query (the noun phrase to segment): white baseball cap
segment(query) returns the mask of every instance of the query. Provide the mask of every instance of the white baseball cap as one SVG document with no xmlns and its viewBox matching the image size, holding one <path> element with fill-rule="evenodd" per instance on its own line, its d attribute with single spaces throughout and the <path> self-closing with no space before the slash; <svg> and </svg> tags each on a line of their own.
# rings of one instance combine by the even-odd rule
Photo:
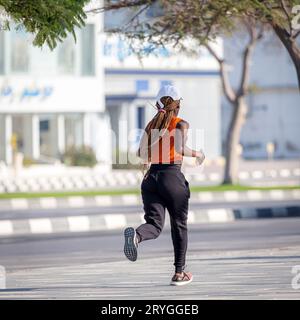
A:
<svg viewBox="0 0 300 320">
<path fill-rule="evenodd" d="M 161 108 L 165 107 L 164 106 L 160 99 L 165 96 L 169 96 L 174 100 L 178 100 L 182 99 L 182 98 L 177 90 L 174 86 L 170 85 L 165 85 L 161 87 L 156 97 L 156 101 L 157 101 L 160 107 Z"/>
</svg>

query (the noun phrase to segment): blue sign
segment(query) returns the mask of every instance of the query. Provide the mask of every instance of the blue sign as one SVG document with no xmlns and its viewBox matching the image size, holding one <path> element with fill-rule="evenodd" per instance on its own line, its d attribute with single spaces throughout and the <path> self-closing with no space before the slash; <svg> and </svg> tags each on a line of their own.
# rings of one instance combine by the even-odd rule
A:
<svg viewBox="0 0 300 320">
<path fill-rule="evenodd" d="M 22 100 L 26 98 L 38 98 L 44 99 L 52 95 L 52 94 L 54 90 L 52 86 L 44 86 L 46 87 L 36 88 L 27 88 L 25 87 L 20 93 L 20 99 Z M 7 86 L 3 86 L 0 90 L 0 96 L 5 97 L 14 97 L 15 93 L 13 89 L 10 85 L 5 85 Z"/>
</svg>

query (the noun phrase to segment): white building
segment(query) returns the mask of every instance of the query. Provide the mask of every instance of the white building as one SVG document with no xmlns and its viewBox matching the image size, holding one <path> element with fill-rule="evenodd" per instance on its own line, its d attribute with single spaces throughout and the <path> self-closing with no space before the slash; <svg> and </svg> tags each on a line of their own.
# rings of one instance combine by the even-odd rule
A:
<svg viewBox="0 0 300 320">
<path fill-rule="evenodd" d="M 188 121 L 191 129 L 189 142 L 192 147 L 205 149 L 207 157 L 219 157 L 221 150 L 220 137 L 221 131 L 220 108 L 221 93 L 218 66 L 213 58 L 203 50 L 198 57 L 188 58 L 171 50 L 158 49 L 157 56 L 146 57 L 141 64 L 134 54 L 128 50 L 127 44 L 116 37 L 103 33 L 103 15 L 90 16 L 85 28 L 76 32 L 78 41 L 75 45 L 71 36 L 52 52 L 45 46 L 42 50 L 31 45 L 32 40 L 31 36 L 13 31 L 0 32 L 0 161 L 2 160 L 11 165 L 13 156 L 12 138 L 15 134 L 18 139 L 18 151 L 23 153 L 29 159 L 44 160 L 50 158 L 59 158 L 69 145 L 89 145 L 94 149 L 99 161 L 110 163 L 116 150 L 125 153 L 136 147 L 140 136 L 136 129 L 143 129 L 157 111 L 150 105 L 155 105 L 155 97 L 161 85 L 165 83 L 171 83 L 177 86 L 183 97 L 182 106 L 179 116 Z M 218 49 L 222 52 L 222 45 L 218 44 Z M 113 21 L 121 22 L 116 16 Z M 111 134 L 110 127 L 115 135 Z"/>
<path fill-rule="evenodd" d="M 132 53 L 128 44 L 119 37 L 105 34 L 103 43 L 104 47 L 105 83 L 106 109 L 110 114 L 112 130 L 117 133 L 116 147 L 122 152 L 136 148 L 140 135 L 134 134 L 128 138 L 127 132 L 131 132 L 135 129 L 144 129 L 147 124 L 158 111 L 154 108 L 156 95 L 161 85 L 168 83 L 175 85 L 183 96 L 179 116 L 190 123 L 190 137 L 188 144 L 194 148 L 204 148 L 207 158 L 214 158 L 221 155 L 221 120 L 220 116 L 221 96 L 221 91 L 219 75 L 219 67 L 214 58 L 205 50 L 201 50 L 198 56 L 189 57 L 167 46 L 166 50 L 158 47 L 151 56 L 145 56 L 140 63 L 136 56 Z M 105 12 L 104 26 L 109 29 L 124 24 L 131 19 L 126 10 L 122 11 Z M 222 56 L 222 44 L 220 40 L 215 46 Z M 148 46 L 146 42 L 144 46 L 146 51 Z M 188 44 L 192 46 L 193 41 Z"/>
<path fill-rule="evenodd" d="M 220 155 L 220 88 L 218 67 L 213 59 L 205 51 L 198 59 L 188 58 L 180 54 L 173 55 L 160 49 L 158 57 L 153 56 L 143 59 L 143 66 L 140 65 L 138 59 L 126 51 L 126 45 L 116 37 L 107 37 L 104 46 L 106 108 L 110 114 L 112 128 L 121 139 L 119 143 L 120 151 L 126 151 L 127 147 L 136 146 L 139 135 L 133 135 L 129 140 L 129 145 L 127 145 L 127 132 L 136 129 L 144 129 L 146 124 L 150 121 L 157 111 L 153 106 L 155 102 L 155 97 L 161 85 L 167 83 L 171 83 L 176 86 L 183 96 L 182 106 L 179 115 L 190 123 L 191 142 L 195 148 L 205 148 L 208 157 L 215 157 Z M 195 135 L 199 135 L 197 142 Z"/>
<path fill-rule="evenodd" d="M 266 147 L 268 143 L 273 143 L 275 147 L 274 158 L 300 158 L 300 98 L 296 73 L 295 68 L 287 51 L 277 37 L 272 32 L 268 32 L 264 37 L 256 46 L 253 57 L 251 60 L 250 81 L 251 90 L 247 98 L 248 106 L 249 109 L 247 118 L 242 131 L 240 140 L 243 147 L 243 157 L 250 159 L 255 159 L 268 158 Z M 241 52 L 243 44 L 240 36 L 235 35 L 234 37 L 224 39 L 224 55 L 226 60 L 232 67 L 230 74 L 230 80 L 234 87 L 237 86 L 241 73 Z M 224 142 L 228 126 L 231 108 L 227 101 L 223 97 L 222 104 L 222 137 Z"/>
<path fill-rule="evenodd" d="M 45 159 L 59 158 L 68 146 L 84 144 L 93 147 L 96 151 L 101 144 L 101 149 L 97 154 L 98 161 L 110 162 L 110 143 L 108 138 L 101 136 L 101 130 L 109 131 L 109 119 L 105 112 L 103 60 L 101 56 L 102 50 L 100 31 L 102 24 L 101 15 L 88 18 L 85 28 L 77 31 L 77 44 L 71 35 L 52 52 L 45 45 L 42 49 L 32 46 L 32 36 L 21 32 L 11 31 L 0 31 L 0 160 L 4 160 L 8 164 L 12 164 L 12 135 L 16 136 L 18 141 L 18 151 L 23 153 L 28 159 Z"/>
</svg>

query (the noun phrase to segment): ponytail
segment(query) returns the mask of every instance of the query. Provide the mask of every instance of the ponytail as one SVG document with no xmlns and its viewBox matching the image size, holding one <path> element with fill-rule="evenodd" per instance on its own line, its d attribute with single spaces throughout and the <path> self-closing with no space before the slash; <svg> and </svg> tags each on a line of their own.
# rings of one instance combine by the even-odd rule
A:
<svg viewBox="0 0 300 320">
<path fill-rule="evenodd" d="M 177 108 L 179 104 L 179 100 L 173 100 L 170 96 L 166 96 L 161 98 L 161 101 L 165 107 L 161 108 L 157 101 L 156 106 L 158 110 L 157 114 L 156 114 L 148 124 L 145 129 L 145 133 L 147 134 L 148 139 L 147 143 L 148 153 L 148 163 L 150 162 L 151 156 L 151 147 L 161 138 L 166 131 L 169 126 L 170 123 L 175 114 Z M 153 140 L 151 144 L 151 133 L 153 129 L 158 129 L 159 131 L 164 130 L 163 134 L 159 134 L 158 137 L 154 137 L 154 142 Z"/>
</svg>

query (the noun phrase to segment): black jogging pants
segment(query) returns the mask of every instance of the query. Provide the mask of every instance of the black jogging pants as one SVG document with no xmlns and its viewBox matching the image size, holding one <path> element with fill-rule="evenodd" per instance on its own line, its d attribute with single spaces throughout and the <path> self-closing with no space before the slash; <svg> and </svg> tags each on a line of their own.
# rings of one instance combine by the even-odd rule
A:
<svg viewBox="0 0 300 320">
<path fill-rule="evenodd" d="M 189 184 L 181 170 L 181 164 L 151 164 L 151 165 L 141 184 L 141 191 L 143 203 L 145 224 L 140 225 L 136 230 L 140 241 L 143 241 L 157 238 L 161 232 L 163 228 L 165 220 L 165 210 L 167 207 L 170 217 L 171 233 L 174 250 L 174 260 L 175 272 L 180 272 L 184 271 L 188 239 L 187 234 L 187 227 L 188 209 L 190 194 Z"/>
</svg>

